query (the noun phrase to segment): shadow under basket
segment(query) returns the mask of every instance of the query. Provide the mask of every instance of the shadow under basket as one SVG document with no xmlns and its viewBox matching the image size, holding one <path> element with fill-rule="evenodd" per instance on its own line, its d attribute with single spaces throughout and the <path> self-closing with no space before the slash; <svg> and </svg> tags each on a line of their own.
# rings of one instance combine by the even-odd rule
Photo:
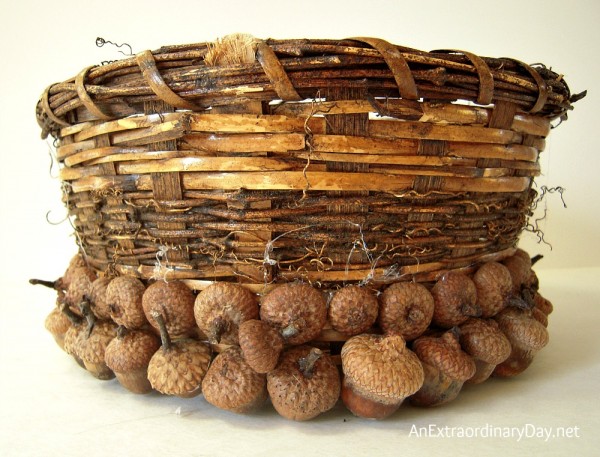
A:
<svg viewBox="0 0 600 457">
<path fill-rule="evenodd" d="M 558 124 L 582 95 L 572 95 L 562 76 L 537 63 L 534 67 L 513 59 L 481 57 L 458 50 L 419 51 L 372 38 L 336 40 L 261 40 L 248 37 L 243 45 L 226 48 L 229 41 L 170 46 L 103 65 L 87 67 L 74 78 L 48 87 L 37 105 L 37 117 L 45 138 L 49 133 L 57 139 L 56 151 L 66 204 L 84 260 L 98 275 L 138 277 L 146 286 L 157 280 L 182 280 L 196 292 L 216 281 L 241 284 L 261 297 L 282 283 L 305 282 L 326 293 L 354 283 L 379 293 L 391 284 L 410 280 L 430 287 L 450 270 L 472 275 L 481 264 L 513 257 L 537 196 L 533 180 L 540 172 L 539 156 L 553 121 Z M 325 326 L 321 347 L 340 345 L 347 338 Z"/>
</svg>

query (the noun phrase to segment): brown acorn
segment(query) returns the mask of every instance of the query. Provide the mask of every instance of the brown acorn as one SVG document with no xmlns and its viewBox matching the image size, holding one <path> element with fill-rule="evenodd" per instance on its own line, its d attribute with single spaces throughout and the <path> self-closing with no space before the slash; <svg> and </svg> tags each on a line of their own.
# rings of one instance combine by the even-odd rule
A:
<svg viewBox="0 0 600 457">
<path fill-rule="evenodd" d="M 331 325 L 335 330 L 345 335 L 351 336 L 366 332 L 373 326 L 377 318 L 379 305 L 377 299 L 374 294 L 364 287 L 354 285 L 350 285 L 337 290 L 333 296 L 329 304 L 328 314 Z"/>
<path fill-rule="evenodd" d="M 512 294 L 517 296 L 521 293 L 521 289 L 527 284 L 531 276 L 531 261 L 525 261 L 523 256 L 514 255 L 503 260 L 502 263 L 508 270 L 511 276 L 512 284 L 513 285 Z"/>
<path fill-rule="evenodd" d="M 496 367 L 493 374 L 500 377 L 511 377 L 519 374 L 529 367 L 538 351 L 547 345 L 549 338 L 546 328 L 539 322 L 531 316 L 531 311 L 523 310 L 515 308 L 507 308 L 494 318 L 498 323 L 499 327 L 507 337 L 511 345 L 511 352 L 508 358 Z"/>
<path fill-rule="evenodd" d="M 109 308 L 111 318 L 116 324 L 124 326 L 129 329 L 138 329 L 144 326 L 147 322 L 142 305 L 142 297 L 145 290 L 145 286 L 139 279 L 129 276 L 120 276 L 111 280 L 107 287 L 105 298 Z"/>
<path fill-rule="evenodd" d="M 81 316 L 74 313 L 71 310 L 64 302 L 61 306 L 61 312 L 65 313 L 71 322 L 71 325 L 65 333 L 63 343 L 63 348 L 65 352 L 73 357 L 79 366 L 85 369 L 85 365 L 78 353 L 78 349 L 81 345 L 81 341 L 87 334 L 89 330 L 87 322 Z"/>
<path fill-rule="evenodd" d="M 87 267 L 80 267 L 72 270 L 69 285 L 66 291 L 64 298 L 65 303 L 70 307 L 73 312 L 78 313 L 80 312 L 80 304 L 87 299 L 92 284 L 97 278 L 95 271 Z"/>
<path fill-rule="evenodd" d="M 269 323 L 255 319 L 251 319 L 243 322 L 239 325 L 239 344 L 244 358 L 250 367 L 258 373 L 267 373 L 275 368 L 278 362 L 280 354 L 284 346 L 284 341 L 279 331 L 271 325 Z"/>
<path fill-rule="evenodd" d="M 65 291 L 69 286 L 73 278 L 74 272 L 79 268 L 83 267 L 87 268 L 87 264 L 82 254 L 78 253 L 72 257 L 67 268 L 59 280 L 60 286 Z"/>
<path fill-rule="evenodd" d="M 477 292 L 477 304 L 481 309 L 481 317 L 486 318 L 494 316 L 507 306 L 511 297 L 513 287 L 511 275 L 508 269 L 503 265 L 497 262 L 487 262 L 480 267 L 475 273 L 473 277 Z"/>
<path fill-rule="evenodd" d="M 55 290 L 60 291 L 66 291 L 70 284 L 74 270 L 83 267 L 88 268 L 81 254 L 77 254 L 71 259 L 69 264 L 67 268 L 61 277 L 54 281 L 43 280 L 39 279 L 30 279 L 30 283 L 34 285 L 42 285 Z"/>
<path fill-rule="evenodd" d="M 64 340 L 66 332 L 70 328 L 72 324 L 68 317 L 56 306 L 45 319 L 45 327 L 52 335 L 55 341 L 62 350 L 64 350 Z"/>
<path fill-rule="evenodd" d="M 531 270 L 531 269 L 533 265 L 532 259 L 528 253 L 524 250 L 520 248 L 519 248 L 514 252 L 513 257 L 517 257 L 521 259 L 526 264 L 528 269 Z"/>
<path fill-rule="evenodd" d="M 160 330 L 162 345 L 160 349 L 153 354 L 148 366 L 148 379 L 154 389 L 164 394 L 178 396 L 184 398 L 190 398 L 200 394 L 202 381 L 208 369 L 211 359 L 211 350 L 207 344 L 193 339 L 184 339 L 171 341 L 162 313 L 158 311 L 151 311 L 151 317 Z"/>
<path fill-rule="evenodd" d="M 511 350 L 511 345 L 507 338 L 499 328 L 496 321 L 492 319 L 481 319 L 471 318 L 460 326 L 460 343 L 464 351 L 474 359 L 476 366 L 476 373 L 466 381 L 471 384 L 477 384 L 485 381 L 492 373 L 496 365 L 506 360 L 510 354 Z"/>
<path fill-rule="evenodd" d="M 156 311 L 162 313 L 170 337 L 174 339 L 190 336 L 195 332 L 196 324 L 194 317 L 194 303 L 195 297 L 191 289 L 184 283 L 178 280 L 165 282 L 161 280 L 154 283 L 147 288 L 143 295 L 142 300 L 143 310 L 147 319 L 155 329 L 159 330 L 158 325 L 152 317 L 152 313 Z"/>
<path fill-rule="evenodd" d="M 257 319 L 259 314 L 258 301 L 254 293 L 239 284 L 224 282 L 214 282 L 198 294 L 193 305 L 193 313 L 196 323 L 200 329 L 208 338 L 211 343 L 238 344 L 238 328 L 241 323 L 250 319 Z"/>
<path fill-rule="evenodd" d="M 110 308 L 106 298 L 106 294 L 108 286 L 111 281 L 111 279 L 107 277 L 100 277 L 93 281 L 90 287 L 87 298 L 88 298 L 91 306 L 91 309 L 95 316 L 100 320 L 111 320 Z"/>
<path fill-rule="evenodd" d="M 553 304 L 549 300 L 544 297 L 538 292 L 534 295 L 533 299 L 535 308 L 539 309 L 541 312 L 547 316 L 553 312 Z"/>
<path fill-rule="evenodd" d="M 115 374 L 120 384 L 128 390 L 137 394 L 144 394 L 152 391 L 152 387 L 147 377 L 148 365 L 153 355 L 160 347 L 160 341 L 155 334 L 145 330 L 127 330 L 124 326 L 119 326 L 117 330 L 117 336 L 108 345 L 105 352 L 105 363 Z"/>
<path fill-rule="evenodd" d="M 424 381 L 422 386 L 415 394 L 410 397 L 411 404 L 418 406 L 437 406 L 453 400 L 457 397 L 465 381 L 471 378 L 476 373 L 476 365 L 473 359 L 461 349 L 455 330 L 449 330 L 439 337 L 425 336 L 413 341 L 412 349 L 421 361 L 424 372 Z"/>
<path fill-rule="evenodd" d="M 381 303 L 378 320 L 380 326 L 383 331 L 387 333 L 396 333 L 401 335 L 407 342 L 421 335 L 428 327 L 431 322 L 434 311 L 434 300 L 432 295 L 422 284 L 413 282 L 399 282 L 391 285 L 383 292 L 380 299 Z"/>
<path fill-rule="evenodd" d="M 91 311 L 90 306 L 88 302 L 82 302 L 82 313 L 87 320 L 87 326 L 86 330 L 78 340 L 77 354 L 83 362 L 86 369 L 95 377 L 101 380 L 109 380 L 115 377 L 114 372 L 105 364 L 105 350 L 109 343 L 115 338 L 117 326 L 111 321 L 103 321 L 97 320 Z"/>
<path fill-rule="evenodd" d="M 241 414 L 245 414 L 262 406 L 267 399 L 266 380 L 265 374 L 261 374 L 254 371 L 243 358 L 240 347 L 232 346 L 216 356 L 209 368 L 202 382 L 202 391 L 205 399 L 212 405 L 225 410 Z"/>
<path fill-rule="evenodd" d="M 350 338 L 345 342 L 341 352 L 342 368 L 344 375 L 342 387 L 342 399 L 347 408 L 355 415 L 365 418 L 382 419 L 391 415 L 399 408 L 404 399 L 414 393 L 422 386 L 424 377 L 423 369 L 419 360 L 415 354 L 406 347 L 405 341 L 400 335 L 394 334 L 383 335 L 369 334 L 362 334 Z"/>
<path fill-rule="evenodd" d="M 260 319 L 268 322 L 281 330 L 282 335 L 288 344 L 299 345 L 313 340 L 321 333 L 327 318 L 327 307 L 323 295 L 310 285 L 303 283 L 288 283 L 276 287 L 262 298 L 260 310 Z"/>
<path fill-rule="evenodd" d="M 534 307 L 531 311 L 531 316 L 536 320 L 542 324 L 545 328 L 547 328 L 549 323 L 548 318 L 549 317 L 538 308 Z"/>
<path fill-rule="evenodd" d="M 280 415 L 290 420 L 301 421 L 309 420 L 333 408 L 340 395 L 340 377 L 338 369 L 330 356 L 324 353 L 320 349 L 307 346 L 292 347 L 282 354 L 279 366 L 267 374 L 267 389 L 273 406 Z"/>
<path fill-rule="evenodd" d="M 465 274 L 458 272 L 449 272 L 445 274 L 436 282 L 431 291 L 435 304 L 432 321 L 436 325 L 442 328 L 451 328 L 461 324 L 471 317 L 481 315 L 481 309 L 477 304 L 477 291 L 475 283 Z"/>
</svg>

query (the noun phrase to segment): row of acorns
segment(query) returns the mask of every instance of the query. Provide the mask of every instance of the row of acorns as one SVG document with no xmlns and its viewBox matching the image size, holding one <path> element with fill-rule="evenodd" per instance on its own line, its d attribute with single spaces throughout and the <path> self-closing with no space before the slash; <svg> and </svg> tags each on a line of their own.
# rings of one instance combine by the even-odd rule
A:
<svg viewBox="0 0 600 457">
<path fill-rule="evenodd" d="M 242 285 L 216 281 L 196 295 L 184 282 L 159 280 L 146 287 L 137 277 L 98 277 L 79 255 L 72 260 L 64 275 L 54 283 L 31 279 L 31 283 L 47 285 L 58 291 L 57 306 L 46 319 L 46 326 L 62 348 L 98 379 L 117 379 L 128 390 L 141 394 L 155 390 L 164 394 L 190 398 L 202 393 L 207 401 L 217 407 L 238 413 L 248 413 L 269 399 L 279 414 L 291 420 L 307 420 L 333 408 L 340 397 L 351 412 L 360 417 L 382 419 L 394 413 L 406 397 L 417 406 L 435 406 L 455 399 L 464 383 L 483 383 L 491 374 L 502 377 L 514 376 L 528 367 L 534 355 L 548 343 L 547 317 L 553 309 L 551 303 L 540 295 L 530 255 L 521 250 L 501 262 L 485 262 L 471 276 L 457 271 L 446 273 L 430 288 L 415 282 L 396 282 L 379 293 L 357 285 L 344 286 L 328 295 L 306 283 L 289 283 L 278 285 L 260 298 Z M 318 342 L 327 323 L 342 337 L 341 374 L 334 356 Z M 213 358 L 213 347 L 221 350 Z"/>
</svg>

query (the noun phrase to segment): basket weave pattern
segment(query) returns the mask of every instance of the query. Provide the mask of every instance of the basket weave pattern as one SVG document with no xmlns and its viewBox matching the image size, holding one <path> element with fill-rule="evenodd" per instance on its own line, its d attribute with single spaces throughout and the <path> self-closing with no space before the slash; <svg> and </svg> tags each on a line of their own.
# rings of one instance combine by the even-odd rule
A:
<svg viewBox="0 0 600 457">
<path fill-rule="evenodd" d="M 459 51 L 420 52 L 368 37 L 342 41 L 315 40 L 257 41 L 255 63 L 208 67 L 203 60 L 210 48 L 205 44 L 167 47 L 103 66 L 83 69 L 74 79 L 48 87 L 38 105 L 38 119 L 45 135 L 51 133 L 61 139 L 56 153 L 62 165 L 61 178 L 65 183 L 65 198 L 81 246 L 93 268 L 150 279 L 231 280 L 255 285 L 300 279 L 315 283 L 364 282 L 387 283 L 406 277 L 433 281 L 441 272 L 511 255 L 527 220 L 535 193 L 531 186 L 539 170 L 538 157 L 553 120 L 570 109 L 570 92 L 560 77 L 544 67 L 532 67 L 511 59 L 490 59 Z"/>
</svg>

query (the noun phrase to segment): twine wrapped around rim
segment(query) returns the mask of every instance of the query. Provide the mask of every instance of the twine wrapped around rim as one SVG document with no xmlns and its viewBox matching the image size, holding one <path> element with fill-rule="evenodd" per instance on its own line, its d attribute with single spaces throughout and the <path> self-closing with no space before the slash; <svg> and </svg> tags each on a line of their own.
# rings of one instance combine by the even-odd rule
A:
<svg viewBox="0 0 600 457">
<path fill-rule="evenodd" d="M 37 117 L 44 137 L 51 134 L 60 140 L 56 154 L 62 166 L 60 177 L 66 184 L 65 201 L 89 264 L 98 270 L 134 275 L 147 280 L 158 277 L 185 279 L 197 289 L 207 280 L 233 280 L 256 285 L 301 279 L 316 283 L 389 283 L 406 277 L 428 282 L 449 269 L 466 268 L 483 261 L 510 256 L 527 221 L 536 193 L 532 186 L 552 120 L 564 117 L 581 94 L 572 96 L 563 78 L 543 65 L 531 66 L 513 59 L 481 57 L 459 50 L 418 51 L 369 37 L 340 40 L 262 40 L 246 37 L 241 60 L 221 59 L 213 43 L 169 46 L 104 65 L 85 68 L 74 78 L 48 87 L 37 105 Z M 219 42 L 222 47 L 241 37 L 229 37 Z"/>
</svg>

